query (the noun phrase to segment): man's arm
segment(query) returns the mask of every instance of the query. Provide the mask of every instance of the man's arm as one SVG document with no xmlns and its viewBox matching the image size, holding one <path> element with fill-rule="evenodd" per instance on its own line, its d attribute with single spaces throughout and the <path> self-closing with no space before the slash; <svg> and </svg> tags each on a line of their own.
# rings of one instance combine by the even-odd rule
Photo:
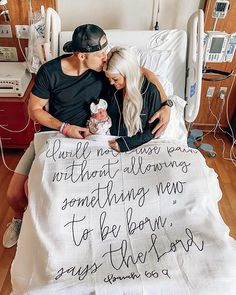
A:
<svg viewBox="0 0 236 295">
<path fill-rule="evenodd" d="M 33 120 L 44 126 L 51 128 L 51 129 L 60 130 L 60 129 L 62 125 L 64 123 L 54 117 L 46 111 L 45 112 L 44 107 L 47 105 L 48 101 L 47 99 L 43 99 L 31 93 L 28 107 L 29 109 L 29 114 L 32 120 Z M 67 129 L 66 134 L 68 137 L 75 138 L 84 138 L 83 133 L 87 133 L 87 128 L 83 128 L 78 126 L 73 125 L 69 125 Z"/>
<path fill-rule="evenodd" d="M 155 138 L 159 137 L 164 131 L 166 128 L 169 122 L 170 118 L 171 108 L 168 106 L 164 106 L 159 110 L 150 118 L 149 123 L 153 123 L 156 119 L 160 119 L 157 125 L 153 128 L 152 133 L 155 134 Z M 141 72 L 149 81 L 155 85 L 160 93 L 161 101 L 162 102 L 166 101 L 167 100 L 167 96 L 161 84 L 157 78 L 154 74 L 154 73 L 147 69 L 143 67 L 141 67 Z"/>
</svg>

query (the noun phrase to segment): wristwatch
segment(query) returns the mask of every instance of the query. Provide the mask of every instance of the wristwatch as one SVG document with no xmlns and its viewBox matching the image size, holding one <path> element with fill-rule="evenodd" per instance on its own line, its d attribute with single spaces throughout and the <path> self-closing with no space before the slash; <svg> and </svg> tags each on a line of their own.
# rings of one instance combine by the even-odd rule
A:
<svg viewBox="0 0 236 295">
<path fill-rule="evenodd" d="M 173 105 L 173 101 L 169 99 L 167 99 L 167 100 L 161 103 L 161 107 L 166 106 L 172 107 Z"/>
</svg>

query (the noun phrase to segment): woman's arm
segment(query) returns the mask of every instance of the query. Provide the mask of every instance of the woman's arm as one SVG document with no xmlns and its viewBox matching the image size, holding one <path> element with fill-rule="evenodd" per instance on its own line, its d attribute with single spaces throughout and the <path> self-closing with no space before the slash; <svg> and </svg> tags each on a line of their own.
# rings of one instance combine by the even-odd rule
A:
<svg viewBox="0 0 236 295">
<path fill-rule="evenodd" d="M 119 137 L 118 139 L 109 141 L 109 145 L 110 147 L 118 152 L 125 152 L 133 149 L 138 147 L 154 138 L 154 136 L 152 133 L 152 131 L 151 126 L 149 127 L 145 127 L 143 131 L 144 132 L 139 132 L 135 135 L 131 137 L 125 136 Z"/>
<path fill-rule="evenodd" d="M 157 125 L 153 127 L 152 133 L 155 134 L 155 138 L 159 137 L 164 131 L 166 128 L 169 122 L 170 118 L 171 108 L 168 106 L 163 106 L 161 109 L 154 113 L 152 117 L 150 118 L 149 123 L 153 123 L 156 119 L 160 119 Z M 146 76 L 149 81 L 155 85 L 160 93 L 161 101 L 162 102 L 166 101 L 167 100 L 167 96 L 161 84 L 153 72 L 143 67 L 141 67 L 141 73 Z"/>
<path fill-rule="evenodd" d="M 119 151 L 124 152 L 131 150 L 149 141 L 154 138 L 154 133 L 153 135 L 152 131 L 157 122 L 149 123 L 149 119 L 152 117 L 156 110 L 160 109 L 161 105 L 160 95 L 155 86 L 154 85 L 150 85 L 147 91 L 143 96 L 143 100 L 144 100 L 143 104 L 142 115 L 142 123 L 143 131 L 139 132 L 135 135 L 130 137 L 126 136 L 119 137 L 118 139 L 110 141 L 109 143 L 110 147 L 119 152 Z"/>
</svg>

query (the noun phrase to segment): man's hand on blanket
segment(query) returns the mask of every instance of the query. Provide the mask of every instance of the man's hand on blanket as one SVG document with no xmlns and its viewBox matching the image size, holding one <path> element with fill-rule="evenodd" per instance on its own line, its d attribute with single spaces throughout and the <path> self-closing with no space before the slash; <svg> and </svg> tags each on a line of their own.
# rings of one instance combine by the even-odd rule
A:
<svg viewBox="0 0 236 295">
<path fill-rule="evenodd" d="M 85 138 L 89 136 L 93 134 L 91 133 L 89 128 L 82 128 L 84 129 L 86 129 L 82 132 L 83 138 L 87 139 Z"/>
<path fill-rule="evenodd" d="M 110 147 L 114 150 L 118 152 L 120 152 L 120 148 L 118 144 L 115 140 L 111 140 L 109 141 L 108 142 Z"/>
<path fill-rule="evenodd" d="M 169 106 L 164 106 L 156 112 L 151 118 L 149 121 L 149 123 L 153 123 L 156 119 L 159 119 L 159 121 L 157 125 L 156 125 L 152 131 L 152 134 L 155 134 L 155 138 L 159 137 L 165 130 L 168 124 L 170 119 L 171 109 Z"/>
<path fill-rule="evenodd" d="M 71 138 L 82 139 L 88 136 L 89 135 L 90 135 L 89 129 L 87 128 L 82 127 L 74 125 L 67 125 L 65 128 L 65 132 L 63 132 L 63 134 Z"/>
</svg>

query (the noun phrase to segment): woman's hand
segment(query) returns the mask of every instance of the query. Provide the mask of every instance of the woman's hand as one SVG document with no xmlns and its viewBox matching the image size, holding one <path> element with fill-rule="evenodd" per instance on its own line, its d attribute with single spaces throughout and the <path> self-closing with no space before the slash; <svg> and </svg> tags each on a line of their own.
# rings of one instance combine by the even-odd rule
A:
<svg viewBox="0 0 236 295">
<path fill-rule="evenodd" d="M 109 141 L 108 142 L 110 147 L 114 150 L 118 152 L 120 152 L 120 148 L 118 144 L 115 140 L 111 140 Z"/>
<path fill-rule="evenodd" d="M 159 137 L 165 130 L 168 124 L 170 119 L 171 109 L 169 106 L 164 106 L 156 112 L 151 118 L 149 121 L 149 123 L 153 123 L 156 119 L 159 119 L 159 121 L 157 125 L 156 125 L 152 131 L 152 134 L 155 134 L 155 138 Z"/>
</svg>

